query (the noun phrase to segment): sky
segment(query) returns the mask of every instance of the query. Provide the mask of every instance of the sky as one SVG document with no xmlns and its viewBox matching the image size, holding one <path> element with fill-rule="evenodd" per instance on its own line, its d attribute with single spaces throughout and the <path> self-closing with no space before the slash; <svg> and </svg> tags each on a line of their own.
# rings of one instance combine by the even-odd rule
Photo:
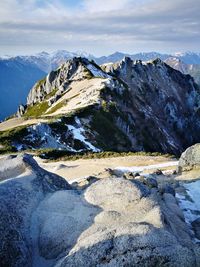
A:
<svg viewBox="0 0 200 267">
<path fill-rule="evenodd" d="M 56 50 L 63 49 L 74 52 L 79 51 L 84 51 L 97 56 L 110 54 L 116 51 L 131 53 L 155 51 L 162 52 L 171 53 L 179 51 L 189 51 L 200 52 L 200 0 L 0 0 L 0 55 L 5 55 L 30 54 L 42 51 L 52 52 Z"/>
</svg>

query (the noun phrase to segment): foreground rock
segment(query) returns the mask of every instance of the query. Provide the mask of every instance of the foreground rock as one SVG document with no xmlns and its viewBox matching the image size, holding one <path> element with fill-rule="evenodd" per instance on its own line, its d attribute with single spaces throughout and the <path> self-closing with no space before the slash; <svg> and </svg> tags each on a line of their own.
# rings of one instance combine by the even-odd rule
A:
<svg viewBox="0 0 200 267">
<path fill-rule="evenodd" d="M 178 168 L 179 172 L 184 171 L 188 171 L 194 169 L 200 169 L 200 144 L 196 144 L 185 150 L 187 151 L 183 152 L 180 158 Z"/>
<path fill-rule="evenodd" d="M 0 232 L 1 236 L 0 247 L 0 258 L 1 266 L 54 266 L 58 267 L 69 266 L 186 266 L 199 266 L 198 247 L 192 243 L 191 237 L 182 213 L 177 204 L 176 200 L 172 194 L 159 194 L 156 188 L 150 189 L 139 181 L 132 181 L 122 178 L 107 178 L 91 182 L 85 190 L 78 191 L 70 187 L 65 180 L 40 168 L 30 156 L 26 155 L 14 158 L 10 157 L 0 160 L 0 175 L 3 180 L 0 184 L 0 210 L 1 214 L 0 221 Z"/>
<path fill-rule="evenodd" d="M 31 242 L 31 218 L 39 203 L 48 195 L 53 192 L 70 189 L 70 187 L 66 181 L 57 175 L 49 173 L 38 166 L 36 162 L 28 155 L 13 157 L 9 157 L 0 160 L 0 178 L 2 182 L 0 184 L 0 233 L 1 237 L 0 242 L 0 266 L 32 266 L 33 250 L 33 245 Z M 20 178 L 15 178 L 17 176 Z"/>
</svg>

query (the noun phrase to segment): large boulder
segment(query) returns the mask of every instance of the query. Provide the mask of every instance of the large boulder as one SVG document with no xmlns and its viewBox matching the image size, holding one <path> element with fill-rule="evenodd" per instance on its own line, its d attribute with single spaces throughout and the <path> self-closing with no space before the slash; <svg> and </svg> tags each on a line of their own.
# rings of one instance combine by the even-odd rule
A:
<svg viewBox="0 0 200 267">
<path fill-rule="evenodd" d="M 94 221 L 88 229 L 81 233 L 75 245 L 66 256 L 57 263 L 56 267 L 77 266 L 151 266 L 197 266 L 194 252 L 192 250 L 193 246 L 188 229 L 184 221 L 182 213 L 178 206 L 174 197 L 166 194 L 162 197 L 158 195 L 156 190 L 151 191 L 137 181 L 132 182 L 121 178 L 108 178 L 96 182 L 86 189 L 84 194 L 85 200 L 92 205 L 101 209 L 94 219 Z"/>
<path fill-rule="evenodd" d="M 182 266 L 187 267 L 194 266 L 200 266 L 197 259 L 199 252 L 193 244 L 188 227 L 184 221 L 184 217 L 173 195 L 164 193 L 160 194 L 157 188 L 150 188 L 136 180 L 131 181 L 123 178 L 106 178 L 91 182 L 84 190 L 72 189 L 65 179 L 41 169 L 30 155 L 15 157 L 8 157 L 0 160 L 0 174 L 3 180 L 0 184 L 0 233 L 1 237 L 0 246 L 0 262 L 2 267 L 25 266 L 31 266 L 35 267 L 42 266 L 54 266 L 58 267 L 79 266 L 138 266 Z"/>
<path fill-rule="evenodd" d="M 178 170 L 179 172 L 193 170 L 191 169 L 196 169 L 200 168 L 200 144 L 195 144 L 184 151 L 181 156 L 179 160 Z"/>
<path fill-rule="evenodd" d="M 35 210 L 41 201 L 54 192 L 71 189 L 68 183 L 62 178 L 52 173 L 50 173 L 39 167 L 35 160 L 29 155 L 22 155 L 24 156 L 11 157 L 11 156 L 0 159 L 0 237 L 0 266 L 3 267 L 24 266 L 28 267 L 32 265 L 33 254 L 32 233 L 37 234 L 31 231 L 32 225 L 32 216 Z"/>
</svg>

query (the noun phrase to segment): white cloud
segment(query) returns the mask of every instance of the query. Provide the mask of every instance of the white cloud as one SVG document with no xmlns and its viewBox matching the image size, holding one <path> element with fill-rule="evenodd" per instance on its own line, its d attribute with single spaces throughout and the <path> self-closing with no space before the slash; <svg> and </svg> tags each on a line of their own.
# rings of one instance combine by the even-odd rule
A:
<svg viewBox="0 0 200 267">
<path fill-rule="evenodd" d="M 108 12 L 110 11 L 123 9 L 127 7 L 130 3 L 130 2 L 134 2 L 130 0 L 109 0 L 105 1 L 99 0 L 84 0 L 84 6 L 87 11 L 92 12 Z"/>
<path fill-rule="evenodd" d="M 200 8 L 200 4 L 195 0 L 170 0 L 166 1 L 154 0 L 83 0 L 82 8 L 73 10 L 68 7 L 63 5 L 61 1 L 57 1 L 53 0 L 45 1 L 46 5 L 38 6 L 35 0 L 1 0 L 0 5 L 0 47 L 4 47 L 7 45 L 9 49 L 27 45 L 30 49 L 36 46 L 44 50 L 50 47 L 55 48 L 80 49 L 95 50 L 99 53 L 103 53 L 111 50 L 145 50 L 154 48 L 154 50 L 172 50 L 199 49 L 200 33 L 200 22 L 199 18 Z"/>
</svg>

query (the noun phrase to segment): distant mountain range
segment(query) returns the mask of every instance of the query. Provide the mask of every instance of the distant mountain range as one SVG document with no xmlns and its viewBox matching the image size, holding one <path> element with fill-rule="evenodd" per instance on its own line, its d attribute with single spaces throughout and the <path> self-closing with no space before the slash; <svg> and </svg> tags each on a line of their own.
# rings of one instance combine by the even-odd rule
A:
<svg viewBox="0 0 200 267">
<path fill-rule="evenodd" d="M 114 63 L 121 60 L 125 57 L 129 57 L 133 60 L 140 60 L 145 61 L 152 60 L 158 58 L 164 61 L 169 58 L 173 57 L 174 58 L 180 59 L 183 63 L 188 64 L 200 64 L 200 53 L 189 52 L 181 53 L 180 52 L 172 54 L 163 54 L 156 52 L 148 52 L 132 54 L 117 52 L 107 56 L 96 57 L 92 55 L 85 52 L 71 52 L 64 50 L 59 50 L 52 53 L 42 52 L 34 55 L 22 56 L 18 56 L 14 57 L 12 56 L 0 57 L 0 61 L 7 61 L 11 60 L 17 61 L 21 61 L 25 63 L 32 64 L 36 66 L 43 71 L 47 73 L 52 70 L 55 69 L 67 60 L 76 57 L 85 57 L 91 60 L 93 60 L 98 64 L 104 64 L 110 62 Z"/>
<path fill-rule="evenodd" d="M 30 89 L 37 80 L 42 78 L 49 72 L 58 68 L 58 67 L 69 59 L 76 57 L 85 57 L 90 60 L 94 60 L 97 64 L 113 63 L 121 60 L 125 57 L 129 57 L 133 60 L 138 60 L 147 61 L 159 58 L 177 70 L 181 71 L 185 74 L 189 74 L 193 76 L 196 82 L 200 84 L 200 53 L 187 52 L 185 53 L 176 53 L 173 55 L 157 53 L 158 52 L 149 52 L 145 53 L 129 54 L 117 52 L 107 56 L 98 57 L 82 52 L 71 52 L 64 50 L 59 50 L 52 53 L 43 52 L 33 55 L 11 57 L 13 56 L 0 57 L 0 95 L 1 93 L 0 103 L 1 107 L 0 112 L 0 120 L 1 120 L 10 115 L 15 111 L 20 103 L 24 103 L 27 95 Z"/>
</svg>

